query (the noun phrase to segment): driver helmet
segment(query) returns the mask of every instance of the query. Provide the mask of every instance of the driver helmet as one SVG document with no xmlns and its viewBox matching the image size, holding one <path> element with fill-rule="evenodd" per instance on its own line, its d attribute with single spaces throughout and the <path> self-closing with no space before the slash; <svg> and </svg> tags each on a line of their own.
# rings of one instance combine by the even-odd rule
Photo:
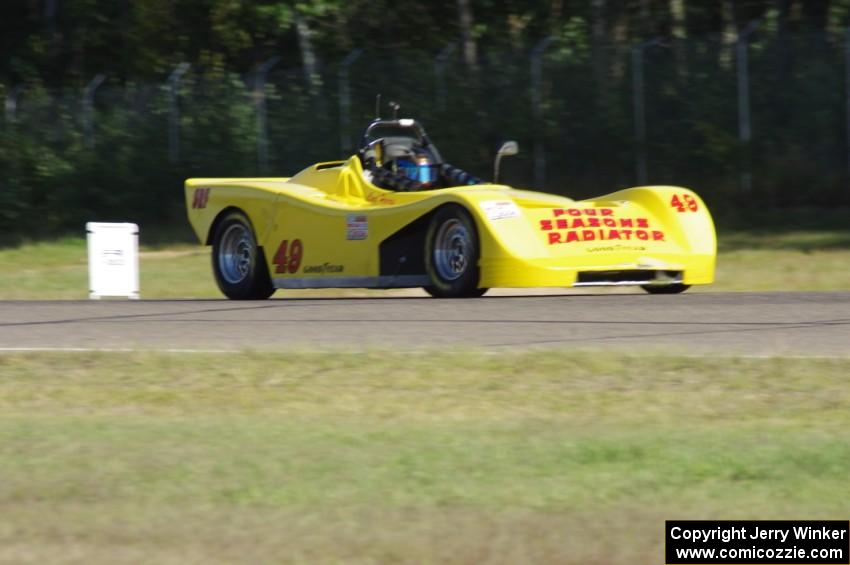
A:
<svg viewBox="0 0 850 565">
<path fill-rule="evenodd" d="M 437 178 L 437 167 L 426 154 L 418 154 L 413 157 L 404 157 L 397 160 L 397 172 L 403 176 L 427 186 L 429 186 L 436 182 Z"/>
</svg>

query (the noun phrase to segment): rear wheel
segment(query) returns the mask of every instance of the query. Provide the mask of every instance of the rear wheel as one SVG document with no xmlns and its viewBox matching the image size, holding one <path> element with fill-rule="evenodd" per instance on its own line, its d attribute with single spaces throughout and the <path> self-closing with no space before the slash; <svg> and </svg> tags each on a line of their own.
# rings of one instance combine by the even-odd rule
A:
<svg viewBox="0 0 850 565">
<path fill-rule="evenodd" d="M 677 294 L 685 291 L 691 286 L 679 283 L 673 283 L 675 284 L 659 285 L 642 285 L 641 288 L 651 294 Z"/>
<path fill-rule="evenodd" d="M 424 289 L 433 296 L 440 298 L 479 297 L 489 289 L 477 287 L 480 277 L 478 265 L 480 250 L 476 228 L 473 220 L 465 209 L 457 205 L 448 205 L 439 209 L 433 216 L 426 235 L 425 252 L 426 271 L 432 283 Z"/>
<path fill-rule="evenodd" d="M 213 240 L 212 262 L 216 281 L 219 288 L 229 299 L 244 300 L 255 300 L 266 299 L 273 294 L 274 290 L 262 250 L 258 247 L 250 222 L 242 212 L 233 211 L 223 218 L 216 228 Z"/>
</svg>

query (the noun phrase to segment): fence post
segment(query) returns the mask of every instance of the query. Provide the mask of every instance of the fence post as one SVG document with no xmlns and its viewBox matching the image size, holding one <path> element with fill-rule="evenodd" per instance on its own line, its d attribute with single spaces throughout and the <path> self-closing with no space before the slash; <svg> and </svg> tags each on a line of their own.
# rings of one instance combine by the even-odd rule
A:
<svg viewBox="0 0 850 565">
<path fill-rule="evenodd" d="M 447 95 L 445 81 L 445 71 L 448 60 L 451 56 L 456 48 L 456 43 L 450 43 L 440 50 L 434 59 L 434 70 L 436 86 L 435 92 L 436 106 L 439 111 L 444 111 L 446 107 L 446 101 Z"/>
<path fill-rule="evenodd" d="M 266 82 L 268 74 L 273 67 L 281 60 L 281 56 L 274 56 L 265 62 L 257 69 L 254 79 L 254 87 L 258 134 L 257 147 L 258 168 L 262 172 L 268 171 L 269 150 L 267 112 L 265 89 Z"/>
<path fill-rule="evenodd" d="M 102 74 L 97 74 L 88 84 L 85 88 L 83 94 L 83 106 L 84 138 L 85 146 L 90 149 L 94 147 L 95 143 L 94 124 L 94 100 L 95 92 L 106 79 L 106 75 Z"/>
<path fill-rule="evenodd" d="M 647 152 L 646 141 L 646 122 L 643 56 L 644 48 L 659 44 L 662 38 L 655 38 L 636 45 L 631 48 L 632 69 L 632 84 L 635 140 L 636 150 L 636 166 L 637 184 L 642 185 L 648 184 Z"/>
<path fill-rule="evenodd" d="M 179 137 L 179 119 L 178 88 L 179 82 L 182 77 L 188 70 L 190 66 L 187 62 L 181 63 L 173 70 L 168 79 L 169 87 L 169 158 L 172 163 L 177 162 L 180 156 Z"/>
<path fill-rule="evenodd" d="M 24 89 L 23 83 L 11 88 L 6 97 L 5 104 L 5 118 L 8 123 L 15 123 L 17 120 L 17 109 L 20 96 Z"/>
<path fill-rule="evenodd" d="M 530 58 L 531 82 L 531 94 L 534 136 L 534 189 L 543 190 L 545 183 L 545 163 L 546 159 L 545 152 L 544 128 L 542 121 L 542 57 L 547 47 L 556 39 L 552 36 L 548 36 L 538 42 L 532 50 Z"/>
<path fill-rule="evenodd" d="M 359 58 L 362 53 L 362 49 L 356 48 L 346 55 L 339 65 L 338 74 L 339 101 L 340 121 L 340 147 L 346 157 L 353 148 L 350 133 L 350 119 L 351 97 L 349 78 L 349 71 L 352 64 Z"/>
<path fill-rule="evenodd" d="M 751 155 L 751 149 L 750 145 L 752 136 L 751 123 L 748 58 L 749 38 L 761 22 L 759 18 L 749 22 L 745 29 L 739 34 L 736 45 L 737 73 L 738 107 L 739 137 L 742 147 L 740 185 L 742 191 L 749 192 L 752 188 Z"/>
</svg>

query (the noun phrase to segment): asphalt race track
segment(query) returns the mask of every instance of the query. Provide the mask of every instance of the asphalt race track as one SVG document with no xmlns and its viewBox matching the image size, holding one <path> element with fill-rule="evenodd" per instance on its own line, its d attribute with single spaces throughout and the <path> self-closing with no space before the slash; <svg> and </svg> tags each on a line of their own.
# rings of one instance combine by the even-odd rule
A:
<svg viewBox="0 0 850 565">
<path fill-rule="evenodd" d="M 456 346 L 485 346 L 493 349 L 539 347 L 669 352 L 679 354 L 739 353 L 757 355 L 850 356 L 850 293 L 694 293 L 670 296 L 653 296 L 641 293 L 629 294 L 519 296 L 456 300 L 421 298 L 281 298 L 259 302 L 239 302 L 222 300 L 148 301 L 0 301 L 0 351 L 55 349 L 149 349 L 223 351 L 254 349 L 284 350 L 288 349 L 441 348 Z"/>
</svg>

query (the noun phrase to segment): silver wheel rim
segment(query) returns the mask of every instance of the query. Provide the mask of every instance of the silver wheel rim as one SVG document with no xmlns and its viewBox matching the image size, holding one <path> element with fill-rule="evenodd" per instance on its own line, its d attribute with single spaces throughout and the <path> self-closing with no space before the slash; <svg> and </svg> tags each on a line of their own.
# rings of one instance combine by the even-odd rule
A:
<svg viewBox="0 0 850 565">
<path fill-rule="evenodd" d="M 435 268 L 440 278 L 446 281 L 453 281 L 461 277 L 468 270 L 472 248 L 472 241 L 467 227 L 458 219 L 450 219 L 442 224 L 437 231 L 435 238 L 433 256 Z"/>
<path fill-rule="evenodd" d="M 240 223 L 236 223 L 227 228 L 221 239 L 218 257 L 219 270 L 223 278 L 230 284 L 238 284 L 245 280 L 250 274 L 254 258 L 255 248 L 253 238 L 247 227 Z"/>
</svg>

